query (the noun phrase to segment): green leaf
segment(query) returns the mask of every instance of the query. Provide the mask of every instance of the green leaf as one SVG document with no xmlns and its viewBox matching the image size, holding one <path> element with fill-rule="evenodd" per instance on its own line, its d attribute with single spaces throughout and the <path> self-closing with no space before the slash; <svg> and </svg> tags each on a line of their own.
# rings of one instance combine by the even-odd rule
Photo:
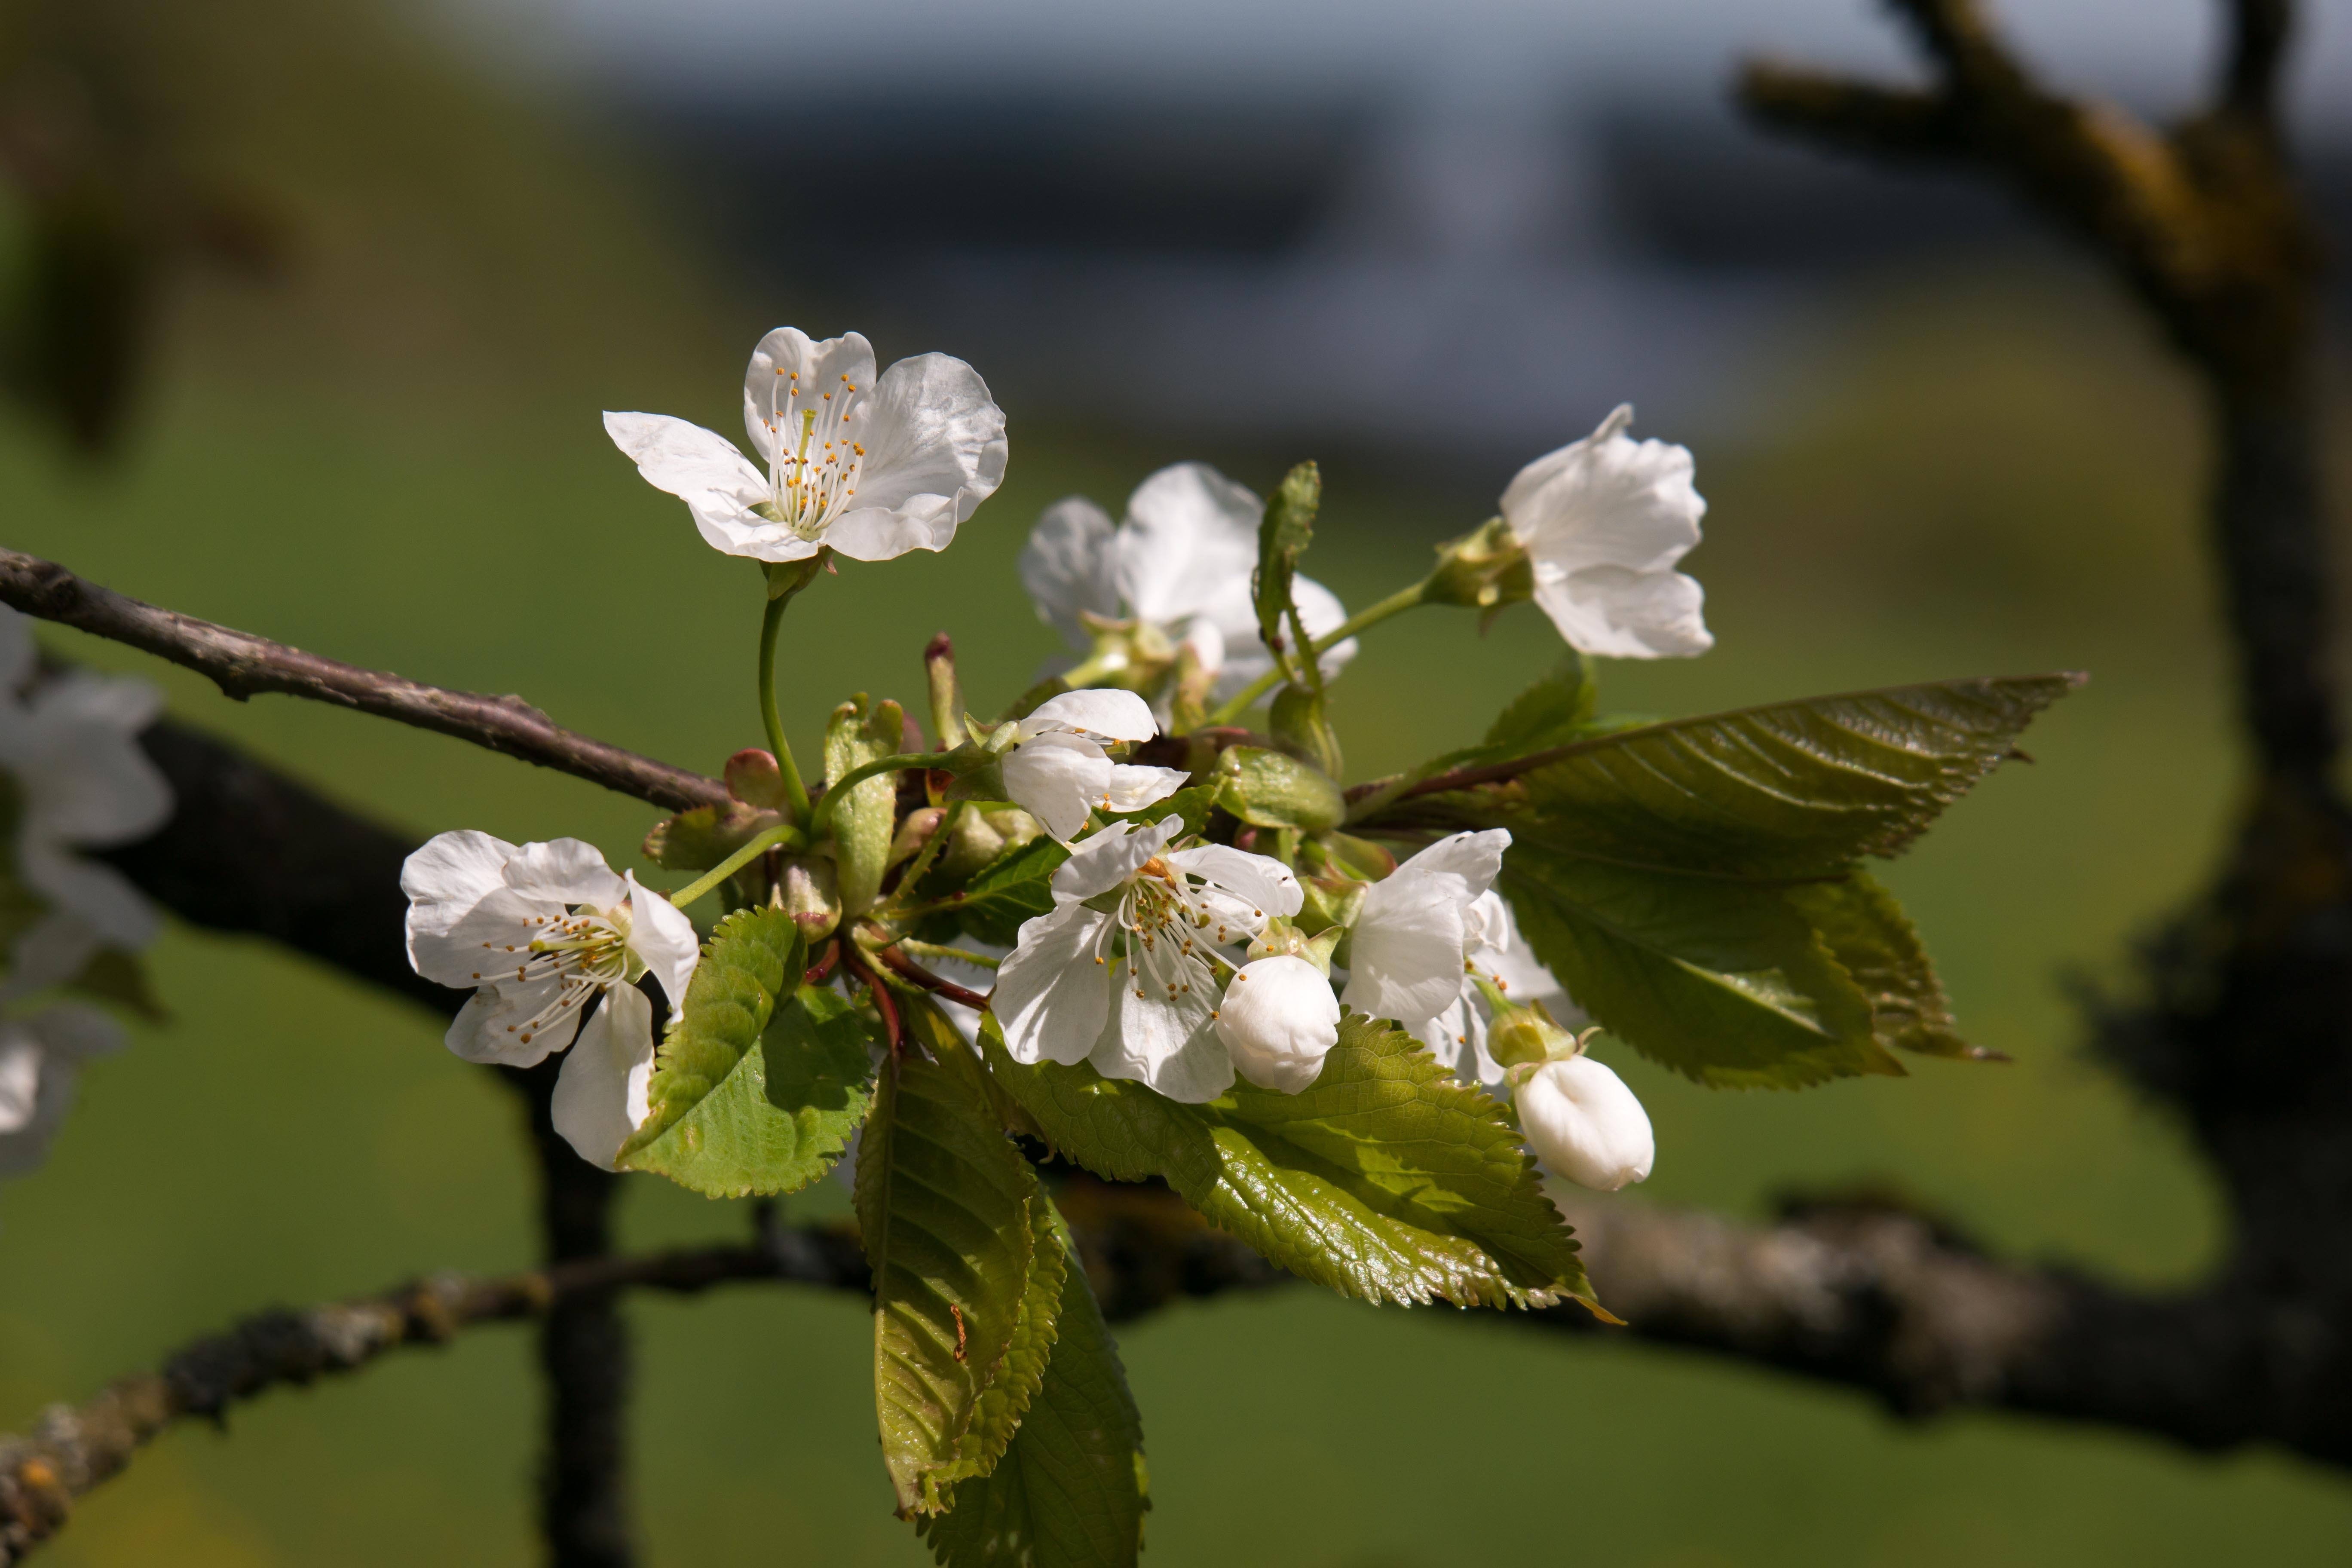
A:
<svg viewBox="0 0 2352 1568">
<path fill-rule="evenodd" d="M 1309 545 L 1320 499 L 1319 468 L 1311 461 L 1294 466 L 1266 502 L 1259 531 L 1259 562 L 1253 578 L 1253 598 L 1263 639 L 1269 650 L 1287 647 L 1284 621 L 1292 605 L 1292 584 L 1297 561 Z"/>
<path fill-rule="evenodd" d="M 1577 741 L 1595 718 L 1599 690 L 1580 656 L 1571 649 L 1566 652 L 1553 669 L 1514 699 L 1494 722 L 1477 751 L 1493 761 L 1527 755 Z"/>
<path fill-rule="evenodd" d="M 1502 885 L 1532 951 L 1595 1021 L 1654 1059 L 1709 1086 L 1794 1088 L 1859 1074 L 1899 1075 L 1903 1069 L 1876 1042 L 1871 1005 L 1790 899 L 1788 888 L 1736 879 L 1670 875 L 1560 854 L 1533 842 L 1515 842 L 1505 857 Z"/>
<path fill-rule="evenodd" d="M 805 952 L 786 912 L 767 909 L 738 912 L 720 922 L 688 989 L 684 1020 L 663 1040 L 649 1089 L 650 1115 L 621 1152 L 618 1168 L 661 1174 L 708 1196 L 737 1196 L 793 1192 L 816 1179 L 838 1158 L 870 1106 L 868 1027 L 850 1003 L 832 992 L 798 986 Z M 797 994 L 777 1005 L 788 987 Z"/>
<path fill-rule="evenodd" d="M 954 1489 L 951 1512 L 924 1517 L 918 1525 L 943 1568 L 1130 1568 L 1138 1560 L 1149 1499 L 1139 1414 L 1111 1339 L 1083 1270 L 1068 1257 L 1068 1231 L 1046 1205 L 1052 1227 L 1037 1245 L 1065 1257 L 1056 1335 L 1039 1390 L 1002 1458 L 987 1478 L 963 1480 Z"/>
<path fill-rule="evenodd" d="M 1058 1320 L 1072 1259 L 1055 1228 L 1057 1215 L 1040 1187 L 1026 1201 L 1032 1236 L 1028 1278 L 1003 1360 L 982 1393 L 972 1418 L 950 1462 L 925 1471 L 922 1482 L 928 1502 L 939 1511 L 952 1508 L 957 1499 L 950 1491 L 960 1484 L 989 1475 L 1003 1457 L 1034 1402 L 1056 1342 Z"/>
<path fill-rule="evenodd" d="M 641 847 L 646 858 L 665 868 L 678 871 L 704 871 L 717 866 L 757 834 L 783 820 L 778 813 L 730 801 L 722 805 L 697 807 L 665 819 L 649 831 Z"/>
<path fill-rule="evenodd" d="M 1346 817 L 1347 803 L 1339 785 L 1329 776 L 1313 766 L 1276 751 L 1234 745 L 1219 753 L 1213 773 L 1220 785 L 1217 802 L 1243 821 L 1257 826 L 1297 829 L 1315 833 L 1336 827 Z"/>
<path fill-rule="evenodd" d="M 1403 1030 L 1350 1013 L 1316 1084 L 1300 1095 L 1272 1094 L 1244 1083 L 1209 1105 L 1178 1104 L 1134 1082 L 1104 1079 L 1088 1065 L 1017 1065 L 1005 1051 L 992 1016 L 982 1025 L 990 1068 L 1061 1152 L 1115 1181 L 1163 1177 L 1198 1211 L 1285 1268 L 1331 1289 L 1377 1302 L 1549 1305 L 1566 1297 L 1592 1302 L 1572 1238 L 1542 1189 L 1507 1110 L 1441 1067 Z"/>
<path fill-rule="evenodd" d="M 1843 881 L 1802 885 L 1790 890 L 1790 902 L 1807 920 L 1872 1007 L 1874 1034 L 1882 1045 L 1926 1055 L 1966 1059 L 2007 1060 L 2004 1054 L 1969 1044 L 1957 1032 L 1950 1005 L 1914 926 L 1890 892 L 1868 874 L 1857 870 Z"/>
<path fill-rule="evenodd" d="M 1544 840 L 1561 853 L 1716 876 L 1796 879 L 1842 874 L 1858 857 L 1897 855 L 1946 807 L 2012 752 L 2015 738 L 2039 710 L 2081 683 L 2075 675 L 1960 680 L 1800 701 L 1645 727 L 1581 742 L 1571 755 L 1525 775 L 1526 800 L 1499 817 L 1519 841 Z"/>
<path fill-rule="evenodd" d="M 851 786 L 846 796 L 832 810 L 830 832 L 835 845 L 839 890 L 845 912 L 859 915 L 873 904 L 887 868 L 888 853 L 896 825 L 896 776 L 885 773 Z M 858 766 L 899 752 L 904 741 L 904 717 L 898 703 L 887 700 L 870 706 L 862 692 L 835 710 L 826 731 L 824 751 L 826 777 L 838 780 Z"/>
<path fill-rule="evenodd" d="M 977 1461 L 964 1453 L 988 1389 L 1008 1360 L 1030 1285 L 1035 1240 L 1032 1209 L 1045 1201 L 1033 1170 L 980 1106 L 946 1071 L 920 1057 L 903 1056 L 887 1062 L 858 1155 L 855 1204 L 875 1283 L 875 1367 L 877 1417 L 884 1454 L 902 1513 L 940 1510 L 939 1477 Z"/>
<path fill-rule="evenodd" d="M 1068 858 L 1068 850 L 1050 838 L 1040 837 L 1009 849 L 971 879 L 964 889 L 965 898 L 954 907 L 954 919 L 969 935 L 980 942 L 1008 947 L 1016 944 L 1021 923 L 1053 910 L 1050 877 Z"/>
</svg>

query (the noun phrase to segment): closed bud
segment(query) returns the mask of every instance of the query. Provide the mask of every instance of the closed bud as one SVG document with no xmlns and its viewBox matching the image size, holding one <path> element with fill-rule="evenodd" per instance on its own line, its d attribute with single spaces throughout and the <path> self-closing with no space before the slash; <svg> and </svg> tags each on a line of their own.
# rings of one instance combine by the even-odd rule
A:
<svg viewBox="0 0 2352 1568">
<path fill-rule="evenodd" d="M 1044 828 L 1034 816 L 1018 807 L 1007 806 L 983 810 L 967 806 L 955 822 L 940 863 L 946 874 L 958 880 L 967 879 L 1010 850 L 1041 837 Z"/>
<path fill-rule="evenodd" d="M 843 912 L 835 864 L 830 858 L 814 855 L 784 861 L 780 884 L 781 903 L 805 941 L 813 945 L 830 936 L 839 925 Z"/>
<path fill-rule="evenodd" d="M 1326 973 L 1303 956 L 1278 955 L 1256 959 L 1241 969 L 1228 984 L 1215 1016 L 1217 1031 L 1240 1075 L 1257 1086 L 1286 1093 L 1298 1093 L 1312 1086 L 1320 1073 L 1325 1058 L 1337 1041 L 1341 1011 Z"/>
<path fill-rule="evenodd" d="M 761 748 L 745 748 L 730 758 L 724 767 L 724 777 L 730 797 L 754 807 L 778 811 L 784 810 L 787 799 L 780 767 L 774 755 Z"/>
<path fill-rule="evenodd" d="M 946 808 L 928 805 L 909 813 L 900 825 L 893 839 L 887 865 L 896 866 L 919 855 L 938 829 Z"/>
<path fill-rule="evenodd" d="M 1514 1093 L 1518 1117 L 1528 1147 L 1549 1171 L 1579 1184 L 1600 1191 L 1614 1191 L 1646 1178 L 1654 1166 L 1654 1144 L 1650 1121 L 1635 1096 L 1611 1069 L 1589 1055 L 1546 1061 L 1527 1074 Z"/>
</svg>

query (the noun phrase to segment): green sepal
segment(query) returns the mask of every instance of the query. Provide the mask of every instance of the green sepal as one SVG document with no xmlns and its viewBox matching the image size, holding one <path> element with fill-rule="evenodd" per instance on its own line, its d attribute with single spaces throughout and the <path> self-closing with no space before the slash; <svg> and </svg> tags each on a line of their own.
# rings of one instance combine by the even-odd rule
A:
<svg viewBox="0 0 2352 1568">
<path fill-rule="evenodd" d="M 1294 467 L 1267 500 L 1260 524 L 1258 562 L 1252 582 L 1253 601 L 1262 638 L 1269 650 L 1285 647 L 1288 631 L 1284 623 L 1291 609 L 1297 562 L 1309 545 L 1320 500 L 1319 468 L 1311 460 Z M 1310 649 L 1297 649 L 1300 660 L 1311 657 Z"/>
<path fill-rule="evenodd" d="M 1332 777 L 1309 764 L 1276 751 L 1235 745 L 1219 753 L 1213 775 L 1219 783 L 1218 804 L 1245 823 L 1263 827 L 1286 828 L 1316 834 L 1337 826 L 1346 818 L 1347 805 L 1344 792 Z"/>
<path fill-rule="evenodd" d="M 658 822 L 647 834 L 641 846 L 645 858 L 666 869 L 677 871 L 706 871 L 718 865 L 759 833 L 784 820 L 781 814 L 731 800 L 722 805 L 696 807 Z"/>
<path fill-rule="evenodd" d="M 888 852 L 895 829 L 897 779 L 886 773 L 850 786 L 847 795 L 831 809 L 830 834 L 835 845 L 839 891 L 845 912 L 855 917 L 875 902 L 888 865 Z M 838 780 L 858 766 L 899 752 L 904 741 L 904 717 L 898 703 L 887 700 L 872 705 L 861 692 L 834 710 L 825 736 L 824 752 L 827 778 Z"/>
<path fill-rule="evenodd" d="M 1439 1065 L 1402 1029 L 1350 1012 L 1316 1083 L 1300 1095 L 1276 1094 L 1243 1083 L 1208 1105 L 1178 1104 L 1135 1082 L 1105 1079 L 1087 1064 L 1021 1066 L 1007 1054 L 993 1016 L 983 1016 L 982 1039 L 992 1071 L 1021 1103 L 1051 1144 L 1072 1160 L 1116 1181 L 1163 1178 L 1202 1215 L 1286 1268 L 1339 1292 L 1378 1302 L 1548 1306 L 1570 1298 L 1595 1306 L 1570 1232 L 1546 1194 L 1507 1110 Z"/>
<path fill-rule="evenodd" d="M 1045 1202 L 1033 1169 L 951 1074 L 919 1056 L 903 1053 L 884 1063 L 873 1112 L 860 1142 L 854 1195 L 862 1242 L 873 1271 L 877 1414 L 884 1457 L 902 1515 L 942 1509 L 937 1477 L 979 1462 L 964 1453 L 967 1436 L 984 1452 L 990 1430 L 975 1431 L 985 1394 L 1007 1362 L 1029 1291 L 1036 1241 L 1034 1209 Z"/>
<path fill-rule="evenodd" d="M 917 1525 L 942 1568 L 1130 1568 L 1138 1562 L 1150 1500 L 1139 1416 L 1113 1342 L 1084 1271 L 1070 1256 L 1067 1227 L 1047 1204 L 1051 1229 L 1037 1243 L 1065 1256 L 1055 1336 L 1041 1384 L 1008 1447 L 987 1478 L 963 1480 L 953 1489 L 951 1511 L 920 1518 Z"/>
<path fill-rule="evenodd" d="M 685 1016 L 662 1042 L 648 1090 L 650 1115 L 620 1152 L 616 1168 L 660 1174 L 705 1195 L 729 1197 L 794 1192 L 818 1178 L 837 1160 L 870 1107 L 870 1028 L 850 1003 L 834 993 L 799 985 L 806 952 L 787 913 L 764 909 L 737 912 L 719 922 L 688 988 Z"/>
</svg>

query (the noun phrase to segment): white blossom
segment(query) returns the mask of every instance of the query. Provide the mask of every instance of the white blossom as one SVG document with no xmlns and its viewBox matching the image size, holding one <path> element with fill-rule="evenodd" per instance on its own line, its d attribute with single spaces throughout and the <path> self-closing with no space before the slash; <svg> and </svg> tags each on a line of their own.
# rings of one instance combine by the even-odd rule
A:
<svg viewBox="0 0 2352 1568">
<path fill-rule="evenodd" d="M 900 361 L 877 377 L 875 354 L 858 332 L 816 342 L 789 326 L 768 333 L 752 353 L 744 384 L 745 429 L 765 473 L 719 434 L 670 416 L 606 412 L 606 431 L 653 486 L 685 500 L 704 539 L 719 552 L 777 563 L 803 559 L 827 546 L 852 559 L 880 562 L 913 550 L 943 551 L 959 527 L 1002 482 L 1008 457 L 1004 416 L 972 366 L 945 354 L 929 353 Z"/>
<path fill-rule="evenodd" d="M 1486 901 L 1511 838 L 1505 829 L 1454 834 L 1428 846 L 1368 889 L 1349 936 L 1349 978 L 1341 998 L 1349 1007 L 1373 1016 L 1392 1019 L 1411 1029 L 1427 1023 L 1460 1001 L 1466 982 L 1468 959 L 1486 942 L 1488 917 L 1500 901 Z"/>
<path fill-rule="evenodd" d="M 1620 405 L 1593 434 L 1527 465 L 1501 497 L 1502 514 L 1531 561 L 1535 599 L 1570 646 L 1585 653 L 1624 658 L 1679 657 L 1705 653 L 1714 643 L 1703 622 L 1701 584 L 1674 567 L 1699 541 L 1705 502 L 1693 485 L 1694 461 L 1688 448 L 1654 440 L 1633 441 L 1623 433 L 1633 419 L 1631 405 Z"/>
<path fill-rule="evenodd" d="M 1102 743 L 1147 740 L 1159 732 L 1150 707 L 1133 692 L 1111 689 L 1092 689 L 1056 694 L 1019 722 L 1020 742 L 1002 759 L 1001 767 L 1009 798 L 1038 818 L 1053 837 L 1066 843 L 1084 828 L 1094 808 L 1122 814 L 1139 811 L 1167 797 L 1190 781 L 1182 770 L 1111 763 Z"/>
<path fill-rule="evenodd" d="M 47 900 L 51 908 L 15 943 L 5 995 L 19 995 L 71 977 L 104 944 L 134 951 L 152 942 L 161 925 L 154 910 L 119 871 L 75 852 L 133 842 L 160 827 L 173 811 L 171 788 L 136 741 L 161 710 L 161 694 L 147 682 L 71 669 L 34 684 L 37 656 L 26 616 L 0 605 L 0 768 L 16 795 L 15 867 L 23 882 Z"/>
<path fill-rule="evenodd" d="M 1573 1031 L 1588 1020 L 1550 972 L 1535 957 L 1518 931 L 1509 906 L 1499 895 L 1489 890 L 1474 902 L 1468 917 L 1478 936 L 1465 964 L 1465 984 L 1455 1001 L 1427 1022 L 1408 1026 L 1439 1061 L 1453 1068 L 1463 1081 L 1499 1092 L 1505 1071 L 1489 1052 L 1487 1037 L 1491 1009 L 1471 978 L 1482 978 L 1516 1004 L 1542 1005 L 1554 1022 Z"/>
<path fill-rule="evenodd" d="M 0 1019 L 0 1175 L 19 1175 L 39 1165 L 74 1098 L 80 1065 L 121 1049 L 125 1040 L 121 1026 L 104 1013 L 79 1004 L 60 1004 L 24 1016 Z"/>
<path fill-rule="evenodd" d="M 1183 821 L 1172 815 L 1153 827 L 1124 823 L 1079 843 L 1052 879 L 1055 909 L 1022 925 L 1017 946 L 999 969 L 992 1005 L 1010 1052 L 1019 1061 L 1090 1062 L 1105 1077 L 1141 1081 L 1170 1099 L 1196 1103 L 1213 1100 L 1231 1085 L 1235 1072 L 1231 1054 L 1216 1030 L 1222 971 L 1236 967 L 1223 950 L 1255 937 L 1271 917 L 1296 914 L 1302 892 L 1294 875 L 1278 861 L 1215 844 L 1168 851 Z"/>
<path fill-rule="evenodd" d="M 1528 1146 L 1548 1171 L 1580 1184 L 1601 1191 L 1613 1191 L 1645 1179 L 1654 1166 L 1654 1145 L 1651 1124 L 1638 1099 L 1609 1068 L 1586 1055 L 1541 1063 L 1516 1090 L 1517 1111 Z"/>
<path fill-rule="evenodd" d="M 1163 468 L 1146 479 L 1130 496 L 1125 521 L 1118 525 L 1097 505 L 1082 497 L 1066 498 L 1044 513 L 1021 557 L 1021 574 L 1042 619 L 1055 626 L 1081 655 L 1094 648 L 1094 637 L 1084 617 L 1136 621 L 1161 631 L 1171 647 L 1190 642 L 1203 668 L 1216 673 L 1215 692 L 1229 697 L 1270 670 L 1274 662 L 1260 636 L 1251 594 L 1263 504 L 1255 495 L 1203 463 L 1187 462 Z M 1328 589 L 1304 576 L 1294 579 L 1293 596 L 1310 635 L 1323 637 L 1347 619 L 1345 608 Z M 1336 675 L 1357 650 L 1352 637 L 1325 652 L 1319 661 L 1326 676 Z"/>
<path fill-rule="evenodd" d="M 1297 956 L 1276 954 L 1248 963 L 1231 980 L 1215 1016 L 1217 1031 L 1241 1076 L 1255 1085 L 1286 1093 L 1300 1093 L 1317 1081 L 1326 1056 L 1337 1042 L 1342 1010 L 1327 975 L 1316 964 Z"/>
<path fill-rule="evenodd" d="M 675 1021 L 699 954 L 691 922 L 662 896 L 613 872 L 594 847 L 569 838 L 517 847 L 478 831 L 444 832 L 408 858 L 401 884 L 413 901 L 406 921 L 409 956 L 418 973 L 443 984 L 475 989 L 447 1032 L 448 1048 L 467 1060 L 526 1068 L 573 1045 L 553 1095 L 554 1124 L 584 1157 L 609 1167 L 625 1137 L 644 1121 L 654 1049 L 651 1006 L 634 983 L 648 972 L 660 983 Z M 582 1012 L 599 994 L 604 999 L 583 1028 Z"/>
</svg>

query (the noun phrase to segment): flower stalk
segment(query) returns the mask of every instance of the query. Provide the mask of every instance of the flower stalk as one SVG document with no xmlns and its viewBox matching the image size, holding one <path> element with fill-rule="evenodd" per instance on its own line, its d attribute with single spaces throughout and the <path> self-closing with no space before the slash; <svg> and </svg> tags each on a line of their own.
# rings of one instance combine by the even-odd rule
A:
<svg viewBox="0 0 2352 1568">
<path fill-rule="evenodd" d="M 1353 615 L 1324 637 L 1313 640 L 1309 662 L 1363 630 L 1426 602 L 1431 580 L 1424 579 Z M 1234 724 L 1254 704 L 1287 678 L 1287 672 L 1278 665 L 1259 677 L 1209 715 L 1210 727 Z"/>
</svg>

